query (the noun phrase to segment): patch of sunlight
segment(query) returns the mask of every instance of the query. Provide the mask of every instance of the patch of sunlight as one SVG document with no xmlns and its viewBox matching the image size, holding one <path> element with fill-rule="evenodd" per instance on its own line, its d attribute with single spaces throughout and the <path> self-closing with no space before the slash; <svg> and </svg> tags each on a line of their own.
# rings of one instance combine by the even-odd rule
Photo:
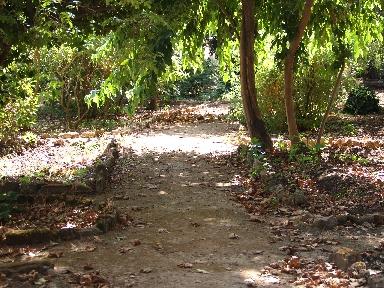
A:
<svg viewBox="0 0 384 288">
<path fill-rule="evenodd" d="M 62 227 L 62 229 L 67 229 L 74 228 L 77 226 L 75 224 L 68 222 L 67 222 L 65 226 Z"/>
<path fill-rule="evenodd" d="M 193 187 L 201 185 L 201 183 L 197 182 L 192 182 L 191 184 L 190 182 L 188 186 Z"/>
<path fill-rule="evenodd" d="M 225 183 L 219 182 L 214 185 L 217 187 L 229 187 L 233 185 L 232 183 Z"/>
<path fill-rule="evenodd" d="M 211 222 L 216 220 L 216 218 L 206 218 L 202 220 L 205 222 Z"/>
<path fill-rule="evenodd" d="M 195 153 L 202 155 L 211 154 L 229 154 L 235 151 L 237 147 L 228 140 L 228 137 L 205 134 L 190 136 L 186 135 L 181 138 L 176 134 L 171 134 L 157 133 L 159 134 L 137 135 L 127 135 L 121 139 L 121 144 L 125 147 L 130 148 L 138 154 L 141 154 L 149 152 L 163 153 L 170 152 Z"/>
<path fill-rule="evenodd" d="M 265 285 L 277 284 L 281 283 L 279 277 L 273 275 L 267 274 L 263 274 L 259 271 L 254 269 L 246 269 L 248 270 L 244 270 L 240 271 L 240 275 L 244 280 L 247 283 L 252 283 L 258 286 Z"/>
<path fill-rule="evenodd" d="M 238 226 L 230 219 L 221 219 L 220 218 L 219 223 L 220 226 L 229 227 Z"/>
</svg>

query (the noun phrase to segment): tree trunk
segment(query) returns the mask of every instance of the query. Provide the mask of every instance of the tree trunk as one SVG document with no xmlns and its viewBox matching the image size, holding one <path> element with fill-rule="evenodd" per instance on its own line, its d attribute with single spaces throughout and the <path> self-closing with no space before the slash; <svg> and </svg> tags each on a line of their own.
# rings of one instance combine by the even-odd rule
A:
<svg viewBox="0 0 384 288">
<path fill-rule="evenodd" d="M 296 54 L 299 47 L 304 34 L 305 30 L 308 25 L 311 16 L 314 0 L 306 0 L 302 16 L 299 23 L 298 29 L 294 38 L 290 43 L 289 49 L 286 57 L 284 63 L 285 96 L 285 102 L 286 112 L 288 127 L 289 136 L 293 144 L 300 142 L 299 135 L 297 126 L 293 96 L 294 73 L 294 69 Z"/>
<path fill-rule="evenodd" d="M 325 125 L 328 118 L 331 110 L 336 99 L 341 85 L 342 80 L 342 76 L 345 68 L 345 63 L 344 61 L 340 69 L 331 94 L 327 107 L 327 109 L 323 117 L 319 130 L 317 137 L 317 141 L 316 144 L 319 145 L 325 129 Z"/>
<path fill-rule="evenodd" d="M 273 146 L 272 141 L 268 133 L 264 122 L 263 122 L 257 100 L 255 81 L 255 71 L 254 66 L 255 62 L 254 53 L 255 27 L 255 18 L 254 14 L 255 2 L 254 0 L 242 0 L 242 20 L 240 40 L 240 69 L 241 93 L 247 126 L 250 137 L 252 138 L 256 137 L 267 151 L 273 151 Z"/>
<path fill-rule="evenodd" d="M 11 47 L 11 46 L 1 40 L 0 41 L 0 68 L 2 68 L 6 66 L 7 61 L 8 57 Z"/>
</svg>

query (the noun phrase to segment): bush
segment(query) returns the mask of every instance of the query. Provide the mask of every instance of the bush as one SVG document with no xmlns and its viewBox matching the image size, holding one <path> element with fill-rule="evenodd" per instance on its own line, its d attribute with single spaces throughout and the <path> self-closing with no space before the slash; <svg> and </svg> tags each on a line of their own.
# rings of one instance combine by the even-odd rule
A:
<svg viewBox="0 0 384 288">
<path fill-rule="evenodd" d="M 243 125 L 246 125 L 246 121 L 244 113 L 242 100 L 241 95 L 241 88 L 240 83 L 239 81 L 235 81 L 232 85 L 231 89 L 224 94 L 222 98 L 230 102 L 230 106 L 229 117 L 232 120 L 237 121 Z"/>
<path fill-rule="evenodd" d="M 356 115 L 365 115 L 371 113 L 375 113 L 380 112 L 379 101 L 374 92 L 374 91 L 363 85 L 361 85 L 354 88 L 350 92 L 343 111 L 346 113 Z"/>
<path fill-rule="evenodd" d="M 31 72 L 28 63 L 24 63 L 13 62 L 3 69 L 4 74 L 0 74 L 0 145 L 3 146 L 15 141 L 20 134 L 21 131 L 31 128 L 36 122 L 36 115 L 38 107 L 38 96 L 36 92 L 35 80 L 31 77 Z"/>
<path fill-rule="evenodd" d="M 260 109 L 264 118 L 266 124 L 269 130 L 274 132 L 277 131 L 282 131 L 286 130 L 286 117 L 284 99 L 284 81 L 283 74 L 275 67 L 270 68 L 263 68 L 258 71 L 256 75 L 256 84 Z"/>
<path fill-rule="evenodd" d="M 55 111 L 55 107 L 59 104 L 60 110 L 57 116 L 64 114 L 67 126 L 71 126 L 76 127 L 80 121 L 89 116 L 93 112 L 84 101 L 84 97 L 90 93 L 97 85 L 101 80 L 105 73 L 103 66 L 95 64 L 91 58 L 93 51 L 83 50 L 64 45 L 56 47 L 45 47 L 41 49 L 40 72 L 41 70 L 41 91 L 40 96 L 44 101 L 44 109 L 40 111 L 47 113 Z"/>
<path fill-rule="evenodd" d="M 319 127 L 320 124 L 327 107 L 329 98 L 337 75 L 337 71 L 333 65 L 334 59 L 330 51 L 325 51 L 319 50 L 313 55 L 309 57 L 308 62 L 304 61 L 301 64 L 296 73 L 296 81 L 295 85 L 296 93 L 295 97 L 297 120 L 299 129 L 303 131 L 310 130 Z M 345 76 L 343 81 L 345 84 Z"/>
<path fill-rule="evenodd" d="M 29 129 L 34 123 L 35 125 L 37 106 L 37 102 L 34 97 L 30 97 L 26 99 L 18 99 L 14 101 L 8 103 L 2 108 L 0 108 L 0 143 L 6 144 L 10 141 L 14 141 L 16 137 L 20 134 L 21 130 Z"/>
<path fill-rule="evenodd" d="M 384 79 L 384 44 L 380 41 L 376 40 L 369 44 L 367 48 L 367 52 L 364 57 L 360 57 L 356 63 L 354 63 L 353 71 L 355 75 L 355 77 L 359 78 L 363 78 L 369 80 L 373 80 Z"/>
<path fill-rule="evenodd" d="M 201 72 L 195 72 L 197 73 L 190 72 L 188 76 L 184 79 L 172 84 L 172 89 L 168 88 L 170 95 L 170 99 L 182 99 L 207 100 L 216 100 L 221 98 L 226 89 L 225 84 L 222 79 L 219 73 L 218 61 L 215 59 L 206 59 L 203 68 Z"/>
<path fill-rule="evenodd" d="M 327 105 L 334 82 L 336 72 L 330 63 L 332 63 L 331 56 L 324 52 L 323 54 L 319 53 L 311 56 L 307 63 L 302 63 L 298 68 L 295 75 L 295 95 L 296 113 L 299 129 L 303 131 L 312 129 L 318 127 L 321 121 Z M 274 64 L 267 63 L 259 66 L 256 75 L 256 84 L 259 106 L 268 130 L 272 132 L 283 132 L 287 129 L 284 99 L 284 78 L 283 71 Z M 231 114 L 232 118 L 243 122 L 244 117 L 241 103 L 239 79 L 237 79 L 236 84 L 232 86 L 231 92 L 226 94 L 225 98 L 231 100 L 232 105 Z"/>
<path fill-rule="evenodd" d="M 327 106 L 337 72 L 332 64 L 335 60 L 331 49 L 321 48 L 313 48 L 310 53 L 300 60 L 295 70 L 294 97 L 298 127 L 300 131 L 310 130 L 319 126 Z M 260 109 L 267 127 L 270 132 L 285 132 L 287 128 L 284 93 L 284 76 L 282 66 L 277 63 L 272 54 L 264 53 L 258 54 L 258 63 L 256 75 L 256 81 L 257 95 Z M 225 95 L 232 101 L 232 117 L 240 120 L 244 119 L 241 109 L 240 88 Z M 267 42 L 266 51 L 272 49 Z M 238 75 L 234 82 L 239 83 Z M 342 83 L 346 83 L 345 76 Z M 239 85 L 233 85 L 237 89 Z"/>
</svg>

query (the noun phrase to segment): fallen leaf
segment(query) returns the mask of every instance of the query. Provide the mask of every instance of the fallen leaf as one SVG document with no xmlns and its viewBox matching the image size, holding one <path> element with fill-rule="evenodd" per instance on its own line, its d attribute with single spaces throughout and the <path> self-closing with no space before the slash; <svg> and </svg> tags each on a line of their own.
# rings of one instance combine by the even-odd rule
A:
<svg viewBox="0 0 384 288">
<path fill-rule="evenodd" d="M 189 263 L 183 263 L 176 265 L 181 268 L 192 268 L 193 266 L 193 264 Z"/>
<path fill-rule="evenodd" d="M 49 252 L 48 257 L 49 258 L 61 258 L 63 256 L 64 252 L 60 251 L 61 252 Z"/>
<path fill-rule="evenodd" d="M 207 271 L 202 269 L 196 269 L 197 272 L 203 274 L 209 274 L 211 273 Z"/>
<path fill-rule="evenodd" d="M 299 258 L 300 257 L 294 256 L 293 256 L 289 259 L 288 263 L 289 267 L 295 269 L 299 269 L 301 266 L 301 262 Z"/>
<path fill-rule="evenodd" d="M 135 239 L 131 241 L 131 242 L 133 246 L 137 246 L 141 245 L 141 241 L 139 239 Z"/>
<path fill-rule="evenodd" d="M 236 239 L 239 239 L 240 237 L 240 236 L 234 233 L 232 233 L 229 235 L 229 239 L 234 239 L 232 240 Z"/>
<path fill-rule="evenodd" d="M 147 274 L 152 272 L 152 269 L 148 267 L 146 268 L 144 268 L 140 270 L 140 274 L 141 273 Z"/>
</svg>

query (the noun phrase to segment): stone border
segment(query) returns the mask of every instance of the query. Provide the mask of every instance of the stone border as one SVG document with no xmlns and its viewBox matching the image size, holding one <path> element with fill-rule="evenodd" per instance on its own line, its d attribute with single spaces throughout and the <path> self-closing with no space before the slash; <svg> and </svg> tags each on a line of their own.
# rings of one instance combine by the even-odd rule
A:
<svg viewBox="0 0 384 288">
<path fill-rule="evenodd" d="M 93 226 L 85 228 L 66 228 L 55 230 L 47 228 L 36 228 L 21 230 L 15 230 L 4 233 L 5 238 L 0 243 L 1 244 L 5 244 L 11 246 L 41 244 L 48 243 L 51 241 L 67 241 L 79 239 L 86 237 L 101 235 L 110 231 L 120 222 L 120 213 L 116 210 L 115 212 L 105 215 L 99 217 Z"/>
<path fill-rule="evenodd" d="M 361 225 L 364 223 L 368 223 L 376 226 L 380 226 L 384 225 L 384 214 L 378 213 L 373 214 L 369 214 L 361 216 L 349 215 L 340 215 L 325 217 L 320 217 L 316 218 L 312 224 L 313 227 L 322 230 L 329 230 L 333 229 L 338 226 L 342 226 L 350 223 L 351 224 Z"/>
<path fill-rule="evenodd" d="M 103 153 L 95 162 L 96 163 L 92 169 L 90 174 L 84 179 L 84 183 L 74 183 L 70 184 L 58 183 L 47 183 L 39 182 L 26 184 L 22 184 L 16 181 L 5 181 L 0 184 L 0 192 L 14 192 L 19 193 L 19 202 L 23 202 L 34 201 L 35 195 L 45 195 L 50 198 L 56 198 L 62 195 L 68 196 L 68 192 L 72 195 L 93 195 L 97 193 L 102 193 L 107 187 L 110 177 L 120 153 L 118 143 L 113 139 L 107 146 Z M 54 230 L 45 227 L 20 230 L 14 230 L 4 233 L 5 238 L 0 240 L 0 244 L 13 245 L 29 245 L 47 243 L 51 241 L 65 241 L 78 239 L 85 237 L 100 235 L 106 233 L 114 228 L 119 222 L 119 213 L 117 211 L 99 217 L 94 225 L 87 228 L 66 228 Z"/>
<path fill-rule="evenodd" d="M 54 265 L 49 261 L 45 260 L 38 260 L 36 261 L 25 262 L 19 263 L 12 263 L 0 264 L 0 273 L 2 273 L 9 277 L 15 274 L 20 273 L 20 274 L 27 273 L 33 270 L 34 270 L 40 273 L 45 274 L 49 269 L 53 269 Z"/>
<path fill-rule="evenodd" d="M 107 182 L 109 181 L 110 177 L 117 159 L 120 153 L 118 145 L 114 138 L 107 146 L 102 155 L 95 160 L 96 165 L 91 169 L 91 173 L 84 179 L 84 183 L 75 182 L 70 184 L 60 183 L 52 183 L 39 181 L 26 184 L 23 184 L 16 180 L 9 179 L 1 182 L 0 185 L 0 192 L 14 192 L 19 193 L 22 198 L 33 198 L 35 195 L 44 194 L 48 196 L 66 193 L 69 192 L 75 194 L 83 194 L 88 195 L 103 192 L 107 186 Z"/>
</svg>

